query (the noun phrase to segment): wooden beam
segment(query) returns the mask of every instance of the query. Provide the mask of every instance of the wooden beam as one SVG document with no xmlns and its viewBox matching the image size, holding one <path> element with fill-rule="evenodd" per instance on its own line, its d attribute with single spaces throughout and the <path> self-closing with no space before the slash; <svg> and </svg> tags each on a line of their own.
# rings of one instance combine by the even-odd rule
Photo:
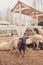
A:
<svg viewBox="0 0 43 65">
<path fill-rule="evenodd" d="M 30 8 L 32 7 L 25 5 L 27 4 L 21 3 L 21 6 L 24 6 L 26 8 Z"/>
<path fill-rule="evenodd" d="M 32 15 L 30 16 L 36 15 L 36 16 L 41 14 L 41 13 L 33 11 L 30 15 Z"/>
<path fill-rule="evenodd" d="M 20 11 L 21 10 L 21 11 L 26 9 L 30 9 L 28 8 L 21 8 L 21 9 L 17 9 L 13 11 L 15 12 L 16 11 Z"/>
<path fill-rule="evenodd" d="M 39 14 L 36 16 L 43 16 L 43 14 Z"/>
<path fill-rule="evenodd" d="M 19 3 L 19 12 L 21 15 L 21 5 Z"/>
</svg>

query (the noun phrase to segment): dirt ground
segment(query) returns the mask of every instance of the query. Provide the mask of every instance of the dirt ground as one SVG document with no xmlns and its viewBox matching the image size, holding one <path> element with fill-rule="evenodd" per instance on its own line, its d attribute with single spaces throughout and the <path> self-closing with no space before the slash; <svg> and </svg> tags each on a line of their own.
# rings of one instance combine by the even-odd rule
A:
<svg viewBox="0 0 43 65">
<path fill-rule="evenodd" d="M 12 53 L 9 51 L 0 51 L 0 65 L 43 65 L 43 50 L 35 50 L 29 49 L 29 51 L 26 50 L 26 56 L 20 58 L 15 50 L 14 49 Z"/>
<path fill-rule="evenodd" d="M 0 51 L 0 65 L 43 65 L 43 50 L 36 50 L 30 49 L 27 51 L 26 49 L 26 55 L 27 56 L 23 57 L 20 58 L 17 53 L 16 50 L 13 50 L 12 54 L 10 51 Z M 3 41 L 7 40 L 7 41 L 11 39 L 11 37 L 3 37 L 1 38 L 0 36 L 0 42 Z"/>
</svg>

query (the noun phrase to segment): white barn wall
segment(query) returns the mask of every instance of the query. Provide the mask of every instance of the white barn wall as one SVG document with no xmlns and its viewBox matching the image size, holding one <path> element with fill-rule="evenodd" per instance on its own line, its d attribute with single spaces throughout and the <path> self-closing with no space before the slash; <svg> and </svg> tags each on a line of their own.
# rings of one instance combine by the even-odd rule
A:
<svg viewBox="0 0 43 65">
<path fill-rule="evenodd" d="M 17 13 L 12 13 L 12 22 L 13 24 L 22 25 L 29 25 L 29 26 L 34 23 L 34 19 L 32 17 L 25 15 Z"/>
</svg>

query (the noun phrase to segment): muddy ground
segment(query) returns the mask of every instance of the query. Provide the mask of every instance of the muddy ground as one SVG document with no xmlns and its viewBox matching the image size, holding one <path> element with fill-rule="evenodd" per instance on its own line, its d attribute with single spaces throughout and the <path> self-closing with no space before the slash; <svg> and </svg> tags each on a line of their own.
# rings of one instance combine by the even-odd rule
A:
<svg viewBox="0 0 43 65">
<path fill-rule="evenodd" d="M 43 65 L 43 50 L 35 50 L 29 49 L 29 51 L 26 50 L 26 56 L 20 58 L 15 50 L 14 49 L 12 53 L 9 51 L 0 51 L 0 65 Z"/>
</svg>

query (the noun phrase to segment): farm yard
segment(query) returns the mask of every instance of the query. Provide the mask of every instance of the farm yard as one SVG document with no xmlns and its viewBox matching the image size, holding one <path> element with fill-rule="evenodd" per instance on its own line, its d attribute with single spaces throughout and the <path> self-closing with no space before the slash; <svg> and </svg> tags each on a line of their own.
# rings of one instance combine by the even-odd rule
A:
<svg viewBox="0 0 43 65">
<path fill-rule="evenodd" d="M 43 65 L 43 50 L 35 50 L 29 49 L 29 51 L 26 50 L 26 56 L 24 57 L 19 58 L 21 57 L 19 57 L 15 50 L 11 53 L 10 51 L 0 51 L 0 65 Z"/>
<path fill-rule="evenodd" d="M 36 0 L 38 1 L 35 0 L 31 0 L 33 1 L 29 0 L 16 0 L 18 1 L 14 0 L 0 0 L 0 65 L 43 65 L 43 0 Z M 18 52 L 22 52 L 20 50 L 24 51 L 23 52 L 22 54 Z M 27 44 L 23 45 L 22 44 L 26 43 Z M 26 55 L 23 54 L 24 52 L 25 54 Z M 25 51 L 26 48 L 26 53 Z M 23 39 L 24 36 L 24 40 Z M 25 40 L 25 42 L 23 41 Z"/>
<path fill-rule="evenodd" d="M 26 48 L 26 52 L 25 56 L 23 56 L 20 58 L 18 53 L 17 53 L 15 49 L 12 51 L 12 54 L 10 50 L 5 51 L 7 50 L 2 51 L 4 50 L 0 50 L 0 65 L 43 65 L 43 50 L 33 50 L 32 48 L 28 48 L 28 51 Z M 8 37 L 3 37 L 1 38 L 0 36 L 0 41 L 2 42 L 11 40 L 13 37 L 9 36 L 10 37 L 6 36 Z"/>
<path fill-rule="evenodd" d="M 12 36 L 7 33 L 7 34 L 6 33 L 3 34 L 3 33 L 0 34 L 0 48 L 1 50 L 0 50 L 0 65 L 43 65 L 43 50 L 41 50 L 39 49 L 39 50 L 33 50 L 33 48 L 28 48 L 28 49 L 26 49 L 26 53 L 25 56 L 23 56 L 20 58 L 19 53 L 16 52 L 16 49 L 13 49 L 12 54 L 10 50 L 8 50 L 10 46 L 11 42 L 9 43 L 9 41 L 12 41 L 12 39 L 16 39 L 16 38 L 19 38 L 19 35 L 16 35 L 15 34 Z M 25 34 L 27 34 L 30 37 L 36 35 L 36 32 L 35 32 L 32 29 L 28 27 L 25 32 Z M 42 31 L 41 30 L 43 30 L 43 29 L 40 28 L 41 30 L 39 30 L 40 34 L 42 34 L 43 37 Z M 31 40 L 26 42 L 29 43 Z M 6 30 L 4 30 L 6 32 Z M 14 34 L 14 31 L 13 31 Z M 8 42 L 6 43 L 6 42 Z M 1 45 L 1 44 L 3 44 Z M 6 45 L 4 46 L 4 45 Z M 34 28 L 34 27 L 33 27 Z M 39 27 L 38 27 L 39 28 Z M 0 31 L 1 32 L 1 31 Z M 35 34 L 34 34 L 35 33 Z M 16 43 L 15 43 L 16 44 Z M 9 47 L 8 47 L 9 46 Z M 7 49 L 7 50 L 6 50 Z"/>
</svg>

